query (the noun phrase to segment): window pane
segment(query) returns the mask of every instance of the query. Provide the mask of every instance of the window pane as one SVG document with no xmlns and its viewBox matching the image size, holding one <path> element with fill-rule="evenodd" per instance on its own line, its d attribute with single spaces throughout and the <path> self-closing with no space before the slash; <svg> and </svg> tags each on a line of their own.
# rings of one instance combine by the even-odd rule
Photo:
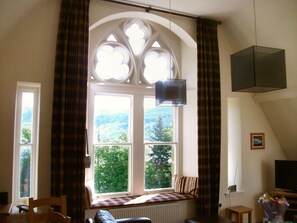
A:
<svg viewBox="0 0 297 223">
<path fill-rule="evenodd" d="M 94 102 L 94 138 L 93 142 L 94 146 L 94 188 L 96 193 L 107 193 L 128 192 L 128 181 L 129 153 L 130 145 L 119 145 L 122 143 L 130 143 L 130 121 L 131 97 L 127 96 L 113 95 L 95 95 Z M 105 145 L 99 145 L 103 143 Z M 110 145 L 115 144 L 117 145 Z"/>
<path fill-rule="evenodd" d="M 122 81 L 126 80 L 129 76 L 131 71 L 129 61 L 130 61 L 130 57 L 129 53 L 127 49 L 119 45 L 115 44 L 107 44 L 99 47 L 96 53 L 95 70 L 96 74 L 101 78 L 104 80 L 109 80 Z"/>
<path fill-rule="evenodd" d="M 20 198 L 26 197 L 30 197 L 30 179 L 31 161 L 32 151 L 31 146 L 21 146 L 20 151 Z"/>
<path fill-rule="evenodd" d="M 32 142 L 32 137 L 31 132 L 32 134 L 33 118 L 32 120 L 33 114 L 33 105 L 34 95 L 35 94 L 26 92 L 27 93 L 22 93 L 22 103 L 21 122 L 21 144 L 27 144 Z"/>
<path fill-rule="evenodd" d="M 170 59 L 170 55 L 168 53 L 160 51 L 154 50 L 150 50 L 152 51 L 147 52 L 144 59 L 144 70 L 143 75 L 146 80 L 150 83 L 154 83 L 160 80 L 165 80 L 169 78 L 174 78 L 173 72 L 172 67 L 173 69 L 173 63 Z"/>
<path fill-rule="evenodd" d="M 145 43 L 145 38 L 144 40 L 145 34 L 143 29 L 138 25 L 140 24 L 133 23 L 131 26 L 126 29 L 125 33 L 127 36 L 129 40 L 129 42 L 134 53 L 137 55 L 141 52 L 143 48 Z"/>
<path fill-rule="evenodd" d="M 94 167 L 95 173 L 94 180 L 95 178 L 94 187 L 96 193 L 105 193 L 128 192 L 128 164 L 129 150 L 129 146 L 97 146 L 95 149 L 95 156 Z"/>
<path fill-rule="evenodd" d="M 173 164 L 174 156 L 174 151 L 172 145 L 146 145 L 145 148 L 145 189 L 153 189 L 172 188 L 172 184 L 174 172 L 174 162 Z"/>
<path fill-rule="evenodd" d="M 173 137 L 173 126 L 174 114 L 175 108 L 171 107 L 159 107 L 155 106 L 155 99 L 153 98 L 145 98 L 144 101 L 144 138 L 145 142 L 171 142 L 174 140 Z"/>
<path fill-rule="evenodd" d="M 131 98 L 127 96 L 117 96 L 99 95 L 95 95 L 94 114 L 94 144 L 103 143 L 114 142 L 121 143 L 130 141 L 130 118 Z"/>
<path fill-rule="evenodd" d="M 174 173 L 174 151 L 175 145 L 166 144 L 166 142 L 173 142 L 173 131 L 174 111 L 175 111 L 173 107 L 155 107 L 155 98 L 144 98 L 144 138 L 145 142 L 153 142 L 145 146 L 145 189 L 159 189 L 172 188 L 172 181 Z M 157 142 L 160 144 L 155 144 Z"/>
</svg>

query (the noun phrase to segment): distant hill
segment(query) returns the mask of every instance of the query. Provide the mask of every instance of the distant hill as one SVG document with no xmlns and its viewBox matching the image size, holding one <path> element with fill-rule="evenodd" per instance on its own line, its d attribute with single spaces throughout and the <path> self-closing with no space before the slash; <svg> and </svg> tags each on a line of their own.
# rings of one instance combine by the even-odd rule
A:
<svg viewBox="0 0 297 223">
<path fill-rule="evenodd" d="M 106 112 L 99 116 L 95 117 L 95 130 L 96 134 L 100 136 L 101 140 L 105 142 L 110 140 L 115 141 L 123 134 L 127 133 L 128 127 L 128 118 L 127 114 L 121 112 L 110 114 Z M 152 131 L 153 126 L 158 120 L 160 114 L 163 118 L 163 123 L 165 128 L 169 128 L 172 122 L 172 113 L 168 107 L 159 107 L 157 113 L 155 109 L 147 109 L 145 113 L 145 118 L 144 122 L 145 130 L 145 135 L 148 136 L 150 131 Z M 25 108 L 22 118 L 22 122 L 26 125 L 32 122 L 32 114 L 30 108 Z M 134 130 L 137 131 L 139 130 Z"/>
<path fill-rule="evenodd" d="M 22 119 L 22 123 L 31 123 L 32 121 L 32 113 L 30 108 L 26 108 L 25 106 L 23 113 Z"/>
<path fill-rule="evenodd" d="M 101 141 L 105 142 L 110 140 L 115 141 L 123 134 L 127 133 L 128 127 L 128 116 L 120 112 L 111 114 L 105 113 L 100 115 L 95 118 L 95 130 L 97 135 L 99 135 Z M 172 112 L 168 108 L 164 107 L 160 107 L 157 112 L 153 109 L 148 109 L 145 113 L 145 118 L 144 123 L 146 135 L 151 131 L 154 124 L 158 121 L 159 115 L 162 115 L 163 119 L 163 123 L 165 128 L 169 128 L 172 122 Z"/>
</svg>

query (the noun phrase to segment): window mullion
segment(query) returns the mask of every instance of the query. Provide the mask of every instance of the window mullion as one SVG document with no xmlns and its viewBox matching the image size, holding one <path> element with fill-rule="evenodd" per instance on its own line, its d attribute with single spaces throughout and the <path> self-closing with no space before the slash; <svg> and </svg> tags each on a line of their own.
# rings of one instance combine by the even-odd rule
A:
<svg viewBox="0 0 297 223">
<path fill-rule="evenodd" d="M 14 127 L 15 131 L 14 140 L 14 150 L 13 169 L 13 178 L 12 191 L 13 203 L 19 203 L 19 194 L 20 176 L 20 165 L 19 167 L 20 159 L 20 151 L 21 145 L 20 141 L 21 129 L 21 122 L 19 121 L 15 121 L 15 125 Z M 21 120 L 21 116 L 22 100 L 21 93 L 20 89 L 18 93 L 17 91 L 16 100 L 16 109 L 15 120 Z"/>
<path fill-rule="evenodd" d="M 39 107 L 40 101 L 40 95 L 39 93 L 40 89 L 36 87 L 35 89 L 34 87 L 34 103 L 33 108 L 34 106 L 33 113 L 33 117 L 32 136 L 32 143 L 31 147 L 32 153 L 32 175 L 31 180 L 32 178 L 32 184 L 31 186 L 32 190 L 32 194 L 31 192 L 32 197 L 36 197 L 38 193 L 38 181 L 37 183 L 38 175 L 38 168 L 39 146 L 39 126 L 40 116 L 39 118 L 40 110 L 40 105 Z"/>
<path fill-rule="evenodd" d="M 134 96 L 133 105 L 133 138 L 132 161 L 132 169 L 131 174 L 132 172 L 132 193 L 135 194 L 142 194 L 144 190 L 144 147 L 143 140 L 144 142 L 143 129 L 144 129 L 143 124 L 143 116 L 144 118 L 143 109 L 143 95 L 141 94 L 137 94 Z"/>
</svg>

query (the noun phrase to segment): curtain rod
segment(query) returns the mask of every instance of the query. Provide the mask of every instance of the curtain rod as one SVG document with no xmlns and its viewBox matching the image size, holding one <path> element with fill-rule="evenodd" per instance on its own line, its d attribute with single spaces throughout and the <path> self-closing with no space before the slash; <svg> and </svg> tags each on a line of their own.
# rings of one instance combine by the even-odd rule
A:
<svg viewBox="0 0 297 223">
<path fill-rule="evenodd" d="M 138 4 L 130 2 L 126 2 L 114 0 L 100 0 L 103 1 L 109 2 L 113 3 L 120 4 L 128 6 L 136 7 L 138 8 L 145 9 L 146 12 L 155 11 L 170 14 L 185 17 L 193 19 L 195 19 L 199 18 L 198 16 L 189 14 L 182 13 L 174 11 L 172 11 L 165 9 L 158 8 L 142 4 Z M 217 22 L 220 26 L 221 22 L 217 21 L 214 22 Z"/>
</svg>

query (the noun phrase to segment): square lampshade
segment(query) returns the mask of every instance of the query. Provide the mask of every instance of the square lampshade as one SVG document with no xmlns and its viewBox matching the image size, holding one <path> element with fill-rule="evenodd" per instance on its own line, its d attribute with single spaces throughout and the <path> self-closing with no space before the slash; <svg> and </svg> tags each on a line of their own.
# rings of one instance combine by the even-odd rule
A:
<svg viewBox="0 0 297 223">
<path fill-rule="evenodd" d="M 286 87 L 286 78 L 285 55 L 285 51 L 282 49 L 278 49 L 266 47 L 258 46 L 253 46 L 246 49 L 231 55 L 231 64 L 232 86 L 232 91 L 258 93 L 287 88 Z"/>
<path fill-rule="evenodd" d="M 180 79 L 169 79 L 165 81 L 160 81 L 156 82 L 155 87 L 155 91 L 156 105 L 159 106 L 181 106 L 186 104 L 186 80 Z"/>
</svg>

